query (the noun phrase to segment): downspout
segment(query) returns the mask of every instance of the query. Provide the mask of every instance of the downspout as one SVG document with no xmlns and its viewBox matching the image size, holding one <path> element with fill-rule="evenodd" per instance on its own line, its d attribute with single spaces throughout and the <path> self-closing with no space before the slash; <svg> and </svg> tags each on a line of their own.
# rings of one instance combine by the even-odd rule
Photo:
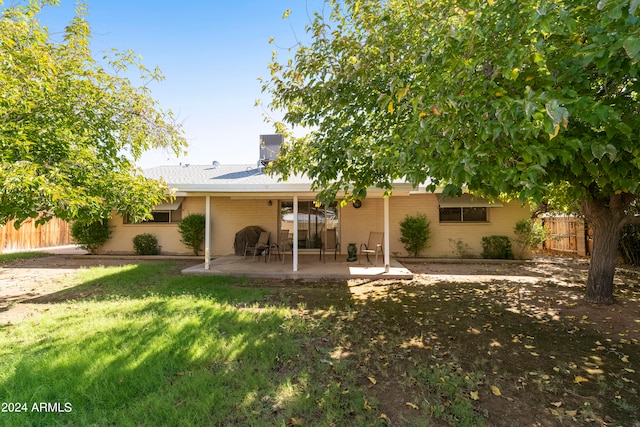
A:
<svg viewBox="0 0 640 427">
<path fill-rule="evenodd" d="M 211 227 L 211 213 L 210 200 L 210 196 L 206 195 L 205 218 L 206 218 L 205 227 L 205 270 L 210 270 L 210 255 L 211 251 L 210 247 Z"/>
<path fill-rule="evenodd" d="M 383 197 L 384 215 L 384 243 L 383 241 L 384 255 L 385 271 L 387 274 L 390 270 L 390 257 L 389 248 L 390 250 L 389 225 L 389 200 L 390 196 Z"/>
</svg>

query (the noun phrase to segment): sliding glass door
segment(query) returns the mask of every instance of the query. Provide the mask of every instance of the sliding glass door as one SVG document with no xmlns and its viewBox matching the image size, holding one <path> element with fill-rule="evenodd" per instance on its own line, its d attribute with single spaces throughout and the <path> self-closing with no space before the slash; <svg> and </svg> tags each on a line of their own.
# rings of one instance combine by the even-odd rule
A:
<svg viewBox="0 0 640 427">
<path fill-rule="evenodd" d="M 335 229 L 338 237 L 338 231 L 339 221 L 338 214 L 339 210 L 336 202 L 326 205 L 318 205 L 313 201 L 298 201 L 298 250 L 320 248 L 326 240 L 325 231 Z M 293 243 L 294 229 L 293 201 L 280 201 L 280 230 L 289 230 L 289 241 Z"/>
</svg>

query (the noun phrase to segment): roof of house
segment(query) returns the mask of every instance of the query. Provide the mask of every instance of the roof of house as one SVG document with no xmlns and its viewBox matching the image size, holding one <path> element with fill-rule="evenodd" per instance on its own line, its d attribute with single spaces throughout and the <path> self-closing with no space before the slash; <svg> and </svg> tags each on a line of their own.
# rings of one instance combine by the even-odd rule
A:
<svg viewBox="0 0 640 427">
<path fill-rule="evenodd" d="M 164 181 L 171 188 L 178 192 L 249 193 L 284 193 L 311 192 L 312 180 L 304 176 L 292 176 L 285 180 L 281 180 L 279 176 L 266 174 L 263 167 L 247 164 L 230 165 L 226 164 L 216 164 L 214 165 L 185 165 L 161 166 L 145 169 L 144 173 L 145 177 Z M 395 183 L 394 194 L 402 192 L 409 194 L 414 188 L 406 182 Z M 384 190 L 372 189 L 368 193 L 382 195 Z"/>
<path fill-rule="evenodd" d="M 274 176 L 264 173 L 264 168 L 249 164 L 231 165 L 221 165 L 195 165 L 159 166 L 144 170 L 144 175 L 149 178 L 165 181 L 170 187 L 180 191 L 217 192 L 265 192 L 310 191 L 311 185 L 311 180 L 305 177 L 293 176 L 285 181 L 281 181 L 278 176 Z"/>
</svg>

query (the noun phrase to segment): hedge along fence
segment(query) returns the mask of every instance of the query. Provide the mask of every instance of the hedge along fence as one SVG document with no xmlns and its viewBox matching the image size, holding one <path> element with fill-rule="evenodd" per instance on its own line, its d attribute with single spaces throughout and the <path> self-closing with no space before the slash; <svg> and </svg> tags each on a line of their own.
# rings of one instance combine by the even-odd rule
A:
<svg viewBox="0 0 640 427">
<path fill-rule="evenodd" d="M 36 219 L 29 219 L 23 222 L 17 230 L 14 226 L 15 222 L 11 221 L 0 227 L 0 253 L 7 251 L 16 251 L 68 245 L 73 243 L 71 236 L 69 223 L 58 218 L 53 218 L 44 224 L 36 226 Z"/>
</svg>

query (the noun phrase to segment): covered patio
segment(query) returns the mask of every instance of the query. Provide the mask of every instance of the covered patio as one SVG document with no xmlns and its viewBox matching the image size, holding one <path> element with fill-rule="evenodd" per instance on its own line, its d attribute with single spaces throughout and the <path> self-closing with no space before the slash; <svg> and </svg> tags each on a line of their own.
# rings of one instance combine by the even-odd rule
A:
<svg viewBox="0 0 640 427">
<path fill-rule="evenodd" d="M 335 261 L 332 256 L 326 256 L 326 261 L 320 260 L 318 254 L 299 254 L 297 270 L 292 270 L 292 258 L 288 253 L 284 263 L 272 256 L 270 262 L 261 255 L 254 260 L 248 255 L 246 259 L 241 256 L 232 255 L 219 257 L 210 261 L 208 270 L 204 263 L 183 270 L 182 274 L 199 275 L 219 275 L 240 277 L 274 279 L 296 279 L 315 280 L 328 279 L 337 280 L 360 279 L 394 279 L 409 280 L 413 279 L 413 273 L 392 257 L 387 268 L 381 262 L 377 266 L 369 263 L 364 256 L 357 262 L 347 262 L 345 255 L 339 256 Z"/>
</svg>

